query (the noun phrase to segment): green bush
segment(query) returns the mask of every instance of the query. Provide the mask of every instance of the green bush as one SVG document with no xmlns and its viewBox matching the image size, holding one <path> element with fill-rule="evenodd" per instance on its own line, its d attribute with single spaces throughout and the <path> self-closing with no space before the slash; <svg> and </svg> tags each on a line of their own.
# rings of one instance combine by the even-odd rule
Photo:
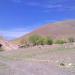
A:
<svg viewBox="0 0 75 75">
<path fill-rule="evenodd" d="M 29 37 L 29 41 L 34 45 L 37 45 L 42 44 L 43 40 L 41 36 L 35 35 L 33 35 Z"/>
<path fill-rule="evenodd" d="M 34 45 L 52 45 L 53 44 L 53 40 L 49 38 L 44 38 L 40 36 L 37 35 L 33 35 L 29 37 L 29 41 Z"/>
<path fill-rule="evenodd" d="M 44 45 L 44 38 L 40 37 L 38 41 L 37 39 L 37 45 Z"/>
<path fill-rule="evenodd" d="M 67 43 L 63 40 L 58 40 L 54 43 L 57 44 L 62 44 Z"/>
<path fill-rule="evenodd" d="M 53 44 L 53 40 L 52 39 L 47 37 L 47 38 L 44 39 L 44 44 L 47 45 L 52 45 Z"/>
<path fill-rule="evenodd" d="M 75 42 L 75 39 L 71 37 L 68 39 L 70 43 Z"/>
</svg>

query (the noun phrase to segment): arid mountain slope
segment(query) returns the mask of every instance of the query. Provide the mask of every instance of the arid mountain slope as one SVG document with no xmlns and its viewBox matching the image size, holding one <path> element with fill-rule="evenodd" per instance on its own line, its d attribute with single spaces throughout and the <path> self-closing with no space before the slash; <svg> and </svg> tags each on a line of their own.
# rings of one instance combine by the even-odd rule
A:
<svg viewBox="0 0 75 75">
<path fill-rule="evenodd" d="M 18 43 L 19 42 L 22 40 L 24 40 L 30 36 L 33 35 L 39 35 L 45 37 L 50 37 L 54 39 L 67 39 L 71 37 L 75 38 L 75 20 L 68 20 L 66 21 L 58 22 L 50 24 L 44 25 L 44 26 L 39 28 L 36 30 L 35 30 L 32 32 L 17 39 L 14 41 Z"/>
</svg>

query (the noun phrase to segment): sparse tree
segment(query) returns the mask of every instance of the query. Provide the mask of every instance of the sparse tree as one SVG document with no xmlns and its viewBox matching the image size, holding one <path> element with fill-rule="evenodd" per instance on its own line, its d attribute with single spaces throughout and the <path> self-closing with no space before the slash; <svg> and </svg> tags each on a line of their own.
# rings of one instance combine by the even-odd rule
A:
<svg viewBox="0 0 75 75">
<path fill-rule="evenodd" d="M 37 35 L 33 35 L 29 37 L 29 41 L 35 46 L 36 45 L 38 45 L 42 43 L 42 37 Z"/>
<path fill-rule="evenodd" d="M 68 39 L 70 43 L 75 42 L 75 39 L 72 37 L 71 37 Z"/>
<path fill-rule="evenodd" d="M 67 43 L 63 40 L 56 40 L 55 44 L 62 44 Z"/>
<path fill-rule="evenodd" d="M 29 37 L 29 41 L 34 45 L 52 45 L 53 44 L 53 40 L 50 38 L 46 37 L 46 38 L 36 35 L 33 35 Z"/>
<path fill-rule="evenodd" d="M 53 40 L 51 38 L 47 37 L 44 39 L 44 44 L 47 45 L 52 45 L 53 44 Z"/>
</svg>

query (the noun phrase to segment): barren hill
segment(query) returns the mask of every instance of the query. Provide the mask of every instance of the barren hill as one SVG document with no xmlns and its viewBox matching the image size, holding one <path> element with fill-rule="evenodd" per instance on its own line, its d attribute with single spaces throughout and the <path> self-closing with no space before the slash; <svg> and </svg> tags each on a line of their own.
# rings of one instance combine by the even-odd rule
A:
<svg viewBox="0 0 75 75">
<path fill-rule="evenodd" d="M 50 37 L 54 39 L 67 39 L 72 37 L 75 38 L 75 20 L 66 20 L 68 21 L 63 21 L 49 24 L 43 26 L 37 29 L 30 33 L 19 38 L 15 40 L 17 43 L 21 41 L 21 40 L 25 40 L 27 38 L 32 35 L 39 35 L 45 37 Z"/>
</svg>

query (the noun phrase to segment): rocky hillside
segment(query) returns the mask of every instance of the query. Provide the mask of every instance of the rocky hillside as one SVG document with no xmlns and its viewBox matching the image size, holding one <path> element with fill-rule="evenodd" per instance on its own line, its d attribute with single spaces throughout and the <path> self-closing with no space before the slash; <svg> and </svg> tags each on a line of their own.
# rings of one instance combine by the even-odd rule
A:
<svg viewBox="0 0 75 75">
<path fill-rule="evenodd" d="M 0 51 L 6 50 L 4 51 L 14 50 L 18 48 L 19 47 L 15 44 L 11 43 L 11 42 L 6 40 L 2 37 L 0 37 Z"/>
</svg>

